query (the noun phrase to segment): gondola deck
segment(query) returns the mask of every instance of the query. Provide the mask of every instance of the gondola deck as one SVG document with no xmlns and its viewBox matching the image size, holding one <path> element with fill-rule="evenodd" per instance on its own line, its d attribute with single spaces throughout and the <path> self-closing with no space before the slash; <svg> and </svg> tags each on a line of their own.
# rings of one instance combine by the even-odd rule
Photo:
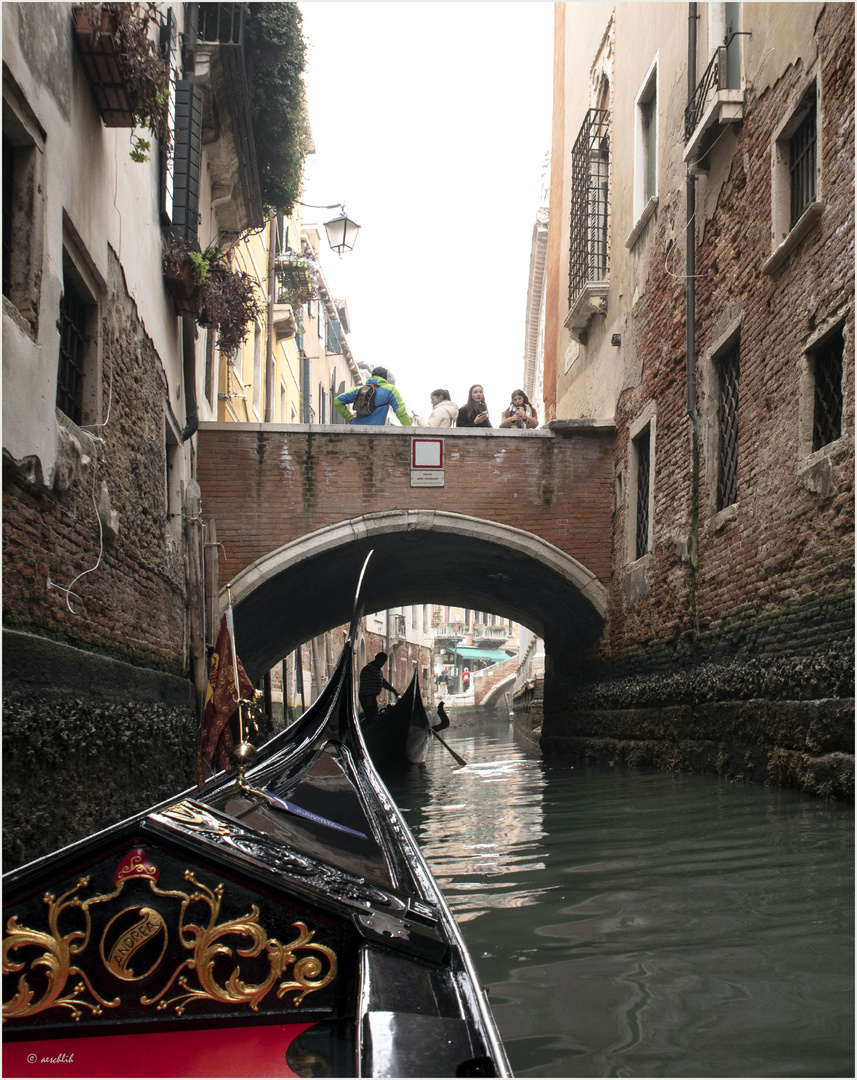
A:
<svg viewBox="0 0 857 1080">
<path fill-rule="evenodd" d="M 299 721 L 265 745 L 240 782 L 230 773 L 4 876 L 4 1072 L 22 1076 L 510 1076 L 505 1054 L 460 933 L 413 838 L 370 761 L 356 722 L 350 641 L 326 689 Z"/>
</svg>

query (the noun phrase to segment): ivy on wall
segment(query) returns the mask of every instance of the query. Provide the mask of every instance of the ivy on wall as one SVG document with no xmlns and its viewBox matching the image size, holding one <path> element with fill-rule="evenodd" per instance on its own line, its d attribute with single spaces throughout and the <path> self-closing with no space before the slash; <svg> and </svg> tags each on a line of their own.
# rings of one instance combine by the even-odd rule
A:
<svg viewBox="0 0 857 1080">
<path fill-rule="evenodd" d="M 302 29 L 302 17 L 297 3 L 245 3 L 245 63 L 249 85 L 254 134 L 263 203 L 267 217 L 277 212 L 290 215 L 301 190 L 303 163 L 312 146 L 302 73 L 306 65 L 306 45 Z"/>
</svg>

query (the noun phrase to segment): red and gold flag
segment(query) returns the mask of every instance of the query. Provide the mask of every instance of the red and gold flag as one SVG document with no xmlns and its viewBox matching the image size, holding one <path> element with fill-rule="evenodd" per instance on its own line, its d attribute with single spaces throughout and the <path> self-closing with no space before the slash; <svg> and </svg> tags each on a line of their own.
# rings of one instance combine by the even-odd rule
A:
<svg viewBox="0 0 857 1080">
<path fill-rule="evenodd" d="M 212 768 L 216 768 L 216 757 L 224 769 L 232 768 L 230 757 L 234 743 L 228 722 L 238 709 L 239 700 L 253 700 L 254 689 L 234 651 L 228 615 L 224 614 L 221 620 L 220 629 L 211 662 L 209 678 L 202 721 L 201 737 L 197 765 L 197 784 L 200 789 L 204 783 L 204 757 L 209 758 Z"/>
</svg>

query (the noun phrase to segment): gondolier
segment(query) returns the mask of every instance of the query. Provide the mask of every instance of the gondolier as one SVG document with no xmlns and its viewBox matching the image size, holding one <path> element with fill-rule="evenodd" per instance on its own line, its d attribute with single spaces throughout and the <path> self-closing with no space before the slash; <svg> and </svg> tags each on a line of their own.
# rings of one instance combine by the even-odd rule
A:
<svg viewBox="0 0 857 1080">
<path fill-rule="evenodd" d="M 378 652 L 374 659 L 365 665 L 360 673 L 358 692 L 359 702 L 364 715 L 364 721 L 372 720 L 378 713 L 377 699 L 383 688 L 399 697 L 399 693 L 384 677 L 381 669 L 386 663 L 388 658 L 386 653 Z"/>
</svg>

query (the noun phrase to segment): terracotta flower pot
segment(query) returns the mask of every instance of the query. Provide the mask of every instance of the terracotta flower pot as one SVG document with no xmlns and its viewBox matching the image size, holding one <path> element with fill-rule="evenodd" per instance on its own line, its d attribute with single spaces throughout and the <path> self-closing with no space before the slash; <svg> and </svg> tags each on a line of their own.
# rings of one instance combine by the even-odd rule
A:
<svg viewBox="0 0 857 1080">
<path fill-rule="evenodd" d="M 178 266 L 165 265 L 164 270 L 165 284 L 172 297 L 174 305 L 179 316 L 197 319 L 200 315 L 201 305 L 200 291 L 196 283 L 193 265 L 189 261 Z"/>
</svg>

